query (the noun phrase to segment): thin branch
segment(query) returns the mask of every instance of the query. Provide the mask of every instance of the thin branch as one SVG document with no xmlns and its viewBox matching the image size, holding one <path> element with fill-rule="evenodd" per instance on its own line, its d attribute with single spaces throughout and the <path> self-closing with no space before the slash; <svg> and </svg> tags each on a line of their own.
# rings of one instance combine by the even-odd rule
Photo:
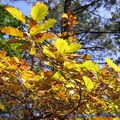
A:
<svg viewBox="0 0 120 120">
<path fill-rule="evenodd" d="M 83 103 L 79 104 L 68 113 L 62 118 L 64 119 L 69 115 L 71 114 L 81 106 L 85 104 L 85 103 L 89 101 L 84 101 Z"/>
<path fill-rule="evenodd" d="M 77 14 L 87 9 L 91 6 L 95 5 L 97 2 L 101 1 L 102 0 L 97 0 L 95 1 L 95 0 L 90 3 L 86 5 L 82 6 L 80 6 L 80 7 L 73 10 L 74 14 Z"/>
<path fill-rule="evenodd" d="M 79 42 L 86 36 L 93 27 L 95 25 L 92 25 L 83 35 L 79 40 Z"/>
<path fill-rule="evenodd" d="M 80 29 L 79 31 L 81 32 L 76 33 L 76 35 L 84 33 L 88 32 L 87 33 L 96 34 L 115 34 L 120 33 L 120 31 L 90 31 L 86 32 L 88 31 L 84 30 Z"/>
<path fill-rule="evenodd" d="M 83 47 L 80 49 L 105 49 L 105 47 L 99 46 L 96 46 L 92 47 Z"/>
</svg>

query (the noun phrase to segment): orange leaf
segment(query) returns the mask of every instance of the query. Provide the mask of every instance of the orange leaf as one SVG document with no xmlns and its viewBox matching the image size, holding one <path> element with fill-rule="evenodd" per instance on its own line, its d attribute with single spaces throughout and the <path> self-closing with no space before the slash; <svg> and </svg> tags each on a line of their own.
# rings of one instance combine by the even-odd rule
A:
<svg viewBox="0 0 120 120">
<path fill-rule="evenodd" d="M 29 25 L 30 27 L 31 28 L 37 24 L 37 22 L 31 18 L 30 21 Z"/>
<path fill-rule="evenodd" d="M 23 32 L 19 30 L 16 28 L 10 26 L 8 27 L 4 27 L 0 29 L 2 33 L 8 34 L 14 36 L 19 37 L 23 37 Z"/>
<path fill-rule="evenodd" d="M 0 58 L 4 58 L 6 55 L 7 54 L 5 50 L 1 50 L 3 51 L 0 51 Z"/>
</svg>

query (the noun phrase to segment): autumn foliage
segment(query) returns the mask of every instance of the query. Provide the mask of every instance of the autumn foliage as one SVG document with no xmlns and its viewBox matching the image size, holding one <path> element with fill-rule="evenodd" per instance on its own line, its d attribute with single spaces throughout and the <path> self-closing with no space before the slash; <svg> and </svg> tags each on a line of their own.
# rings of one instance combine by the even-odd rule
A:
<svg viewBox="0 0 120 120">
<path fill-rule="evenodd" d="M 19 43 L 19 48 L 24 52 L 26 51 L 29 56 L 27 60 L 23 57 L 11 56 L 3 49 L 1 49 L 0 54 L 0 109 L 3 111 L 12 113 L 13 118 L 26 119 L 42 119 L 46 118 L 57 119 L 63 120 L 72 118 L 76 120 L 78 115 L 84 116 L 86 114 L 91 115 L 90 118 L 95 116 L 99 116 L 104 113 L 109 114 L 114 113 L 114 117 L 115 115 L 120 113 L 120 66 L 118 66 L 112 61 L 108 58 L 105 59 L 106 63 L 102 68 L 96 63 L 92 61 L 90 56 L 88 55 L 79 54 L 79 51 L 82 47 L 75 36 L 74 26 L 76 26 L 78 22 L 76 17 L 71 12 L 63 14 L 62 18 L 65 24 L 63 24 L 62 28 L 68 27 L 69 31 L 65 31 L 56 35 L 56 34 L 50 31 L 50 27 L 51 29 L 57 21 L 51 18 L 46 20 L 44 19 L 48 13 L 48 9 L 46 5 L 38 2 L 31 10 L 31 18 L 27 19 L 18 9 L 9 6 L 5 8 L 10 14 L 18 20 L 22 22 L 26 27 L 22 32 L 19 28 L 15 28 L 11 26 L 7 26 L 0 28 L 0 32 L 13 36 L 7 43 L 8 45 Z M 102 117 L 95 117 L 94 120 L 98 120 L 107 119 L 111 120 L 113 118 L 111 117 L 106 118 Z"/>
</svg>

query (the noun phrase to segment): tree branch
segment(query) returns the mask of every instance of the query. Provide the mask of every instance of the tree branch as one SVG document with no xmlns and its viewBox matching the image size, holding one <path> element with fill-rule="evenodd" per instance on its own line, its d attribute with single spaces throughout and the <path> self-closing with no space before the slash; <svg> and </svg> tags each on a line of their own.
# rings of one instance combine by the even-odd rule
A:
<svg viewBox="0 0 120 120">
<path fill-rule="evenodd" d="M 81 32 L 76 33 L 76 35 L 84 33 L 88 32 L 86 33 L 97 34 L 108 34 L 106 33 L 111 34 L 116 34 L 120 33 L 120 31 L 92 31 L 82 30 L 78 30 Z"/>
<path fill-rule="evenodd" d="M 73 10 L 73 11 L 75 15 L 87 9 L 91 6 L 95 5 L 97 2 L 102 1 L 100 0 L 95 0 L 90 3 L 86 5 L 82 6 L 80 6 L 80 7 Z"/>
<path fill-rule="evenodd" d="M 106 49 L 104 47 L 96 46 L 92 47 L 83 47 L 80 49 Z"/>
<path fill-rule="evenodd" d="M 85 103 L 89 101 L 85 101 L 79 104 L 68 113 L 63 117 L 64 120 L 67 116 L 71 114 L 81 106 L 85 104 Z"/>
<path fill-rule="evenodd" d="M 83 35 L 79 40 L 79 42 L 84 38 L 87 33 L 89 33 L 90 29 L 92 29 L 94 25 L 92 25 Z"/>
</svg>

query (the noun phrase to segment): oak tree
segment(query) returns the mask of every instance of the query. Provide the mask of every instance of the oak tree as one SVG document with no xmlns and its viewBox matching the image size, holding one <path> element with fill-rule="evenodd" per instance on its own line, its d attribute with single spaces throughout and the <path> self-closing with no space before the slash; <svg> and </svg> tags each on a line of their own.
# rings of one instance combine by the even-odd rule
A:
<svg viewBox="0 0 120 120">
<path fill-rule="evenodd" d="M 91 56 L 85 54 L 80 54 L 79 52 L 83 46 L 79 43 L 75 35 L 76 30 L 73 29 L 78 23 L 77 19 L 71 11 L 63 14 L 62 16 L 64 32 L 57 34 L 49 30 L 56 24 L 56 20 L 51 18 L 45 19 L 48 13 L 48 7 L 43 3 L 37 2 L 32 8 L 30 13 L 31 17 L 28 19 L 17 9 L 11 6 L 6 6 L 5 9 L 7 11 L 15 18 L 23 23 L 25 27 L 23 30 L 10 26 L 5 26 L 0 28 L 0 32 L 13 36 L 6 44 L 15 44 L 19 43 L 18 48 L 15 50 L 22 49 L 22 54 L 26 51 L 27 60 L 24 55 L 19 57 L 14 55 L 10 56 L 7 53 L 3 48 L 0 52 L 0 108 L 3 113 L 7 113 L 14 119 L 29 119 L 33 120 L 38 119 L 56 119 L 60 120 L 71 119 L 77 119 L 78 116 L 85 117 L 86 114 L 88 114 L 85 119 L 93 117 L 94 120 L 103 119 L 112 119 L 112 117 L 104 118 L 105 117 L 94 117 L 99 116 L 104 113 L 109 114 L 114 113 L 113 117 L 116 117 L 120 112 L 120 66 L 118 66 L 112 61 L 108 58 L 104 58 L 106 63 L 102 68 L 96 63 L 91 60 Z M 66 32 L 66 28 L 70 30 Z"/>
</svg>

